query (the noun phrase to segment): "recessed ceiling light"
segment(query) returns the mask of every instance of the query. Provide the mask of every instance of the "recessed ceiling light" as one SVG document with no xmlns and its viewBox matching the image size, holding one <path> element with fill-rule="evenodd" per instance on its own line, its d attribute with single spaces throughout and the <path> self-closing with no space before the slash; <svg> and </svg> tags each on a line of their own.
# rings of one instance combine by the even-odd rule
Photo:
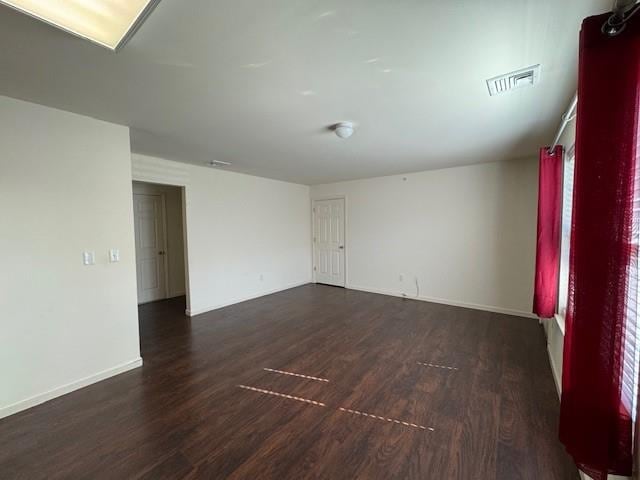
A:
<svg viewBox="0 0 640 480">
<path fill-rule="evenodd" d="M 1 3 L 75 35 L 92 41 L 112 50 L 116 51 L 128 41 L 160 0 L 11 0 L 0 0 Z"/>
</svg>

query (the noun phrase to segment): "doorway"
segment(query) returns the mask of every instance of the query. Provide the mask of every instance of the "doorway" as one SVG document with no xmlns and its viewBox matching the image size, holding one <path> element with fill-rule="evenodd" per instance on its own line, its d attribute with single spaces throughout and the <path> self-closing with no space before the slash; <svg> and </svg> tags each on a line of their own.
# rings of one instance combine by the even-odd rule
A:
<svg viewBox="0 0 640 480">
<path fill-rule="evenodd" d="M 140 182 L 133 182 L 133 198 L 138 304 L 142 304 L 174 297 L 184 296 L 186 292 L 184 227 L 183 214 L 183 189 L 178 187 Z"/>
<path fill-rule="evenodd" d="M 314 278 L 315 282 L 329 285 L 346 287 L 345 208 L 345 198 L 335 198 L 333 199 L 321 199 L 313 201 L 313 238 Z"/>
</svg>

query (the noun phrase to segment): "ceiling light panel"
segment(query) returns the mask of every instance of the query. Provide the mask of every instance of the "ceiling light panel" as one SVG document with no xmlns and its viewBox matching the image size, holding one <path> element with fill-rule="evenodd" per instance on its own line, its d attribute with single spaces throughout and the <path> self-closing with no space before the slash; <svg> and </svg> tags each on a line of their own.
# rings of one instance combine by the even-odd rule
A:
<svg viewBox="0 0 640 480">
<path fill-rule="evenodd" d="M 26 14 L 73 34 L 90 40 L 112 50 L 116 50 L 126 42 L 152 10 L 159 0 L 0 0 L 0 4 L 4 4 Z"/>
</svg>

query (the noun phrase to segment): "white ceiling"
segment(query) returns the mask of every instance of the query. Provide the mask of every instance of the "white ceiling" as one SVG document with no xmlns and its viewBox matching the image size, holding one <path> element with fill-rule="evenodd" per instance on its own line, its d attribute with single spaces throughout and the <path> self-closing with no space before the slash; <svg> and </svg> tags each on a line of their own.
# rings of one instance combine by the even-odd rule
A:
<svg viewBox="0 0 640 480">
<path fill-rule="evenodd" d="M 576 88 L 578 32 L 582 17 L 609 10 L 612 0 L 189 0 L 163 0 L 130 43 L 116 55 L 2 6 L 0 12 L 0 94 L 15 97 L 132 127 L 132 151 L 198 164 L 214 159 L 233 163 L 229 169 L 277 179 L 313 184 L 523 157 L 534 154 L 539 146 L 551 142 L 561 116 Z M 537 63 L 543 64 L 540 85 L 489 98 L 485 79 Z M 350 140 L 340 140 L 325 127 L 343 120 L 355 121 L 358 130 Z"/>
</svg>

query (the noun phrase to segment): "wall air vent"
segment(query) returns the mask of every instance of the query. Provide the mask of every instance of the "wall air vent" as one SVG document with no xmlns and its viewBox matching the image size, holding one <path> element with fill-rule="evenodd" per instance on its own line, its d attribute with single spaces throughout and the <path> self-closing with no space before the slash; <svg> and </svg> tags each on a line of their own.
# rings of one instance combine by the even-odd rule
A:
<svg viewBox="0 0 640 480">
<path fill-rule="evenodd" d="M 487 80 L 487 85 L 491 96 L 503 94 L 509 91 L 525 87 L 533 86 L 539 82 L 541 69 L 540 65 L 536 65 L 534 66 L 519 70 L 495 77 Z"/>
</svg>

